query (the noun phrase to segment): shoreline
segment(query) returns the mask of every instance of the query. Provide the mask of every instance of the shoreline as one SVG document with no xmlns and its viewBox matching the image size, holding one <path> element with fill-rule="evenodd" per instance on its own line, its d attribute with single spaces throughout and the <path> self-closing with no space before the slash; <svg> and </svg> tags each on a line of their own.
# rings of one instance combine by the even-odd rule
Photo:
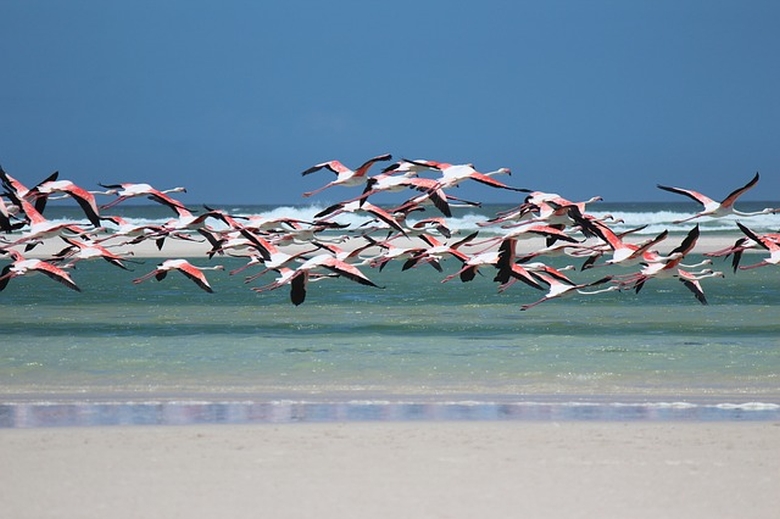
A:
<svg viewBox="0 0 780 519">
<path fill-rule="evenodd" d="M 739 517 L 774 518 L 780 505 L 780 472 L 770 453 L 780 450 L 780 423 L 491 422 L 273 424 L 208 426 L 0 429 L 0 456 L 5 468 L 0 474 L 4 510 L 10 517 L 118 518 L 216 517 L 343 518 L 511 517 L 520 516 L 559 518 L 584 517 L 617 518 L 697 517 L 724 518 Z"/>
<path fill-rule="evenodd" d="M 699 400 L 680 397 L 635 400 L 618 398 L 609 400 L 585 399 L 557 399 L 537 396 L 500 401 L 483 400 L 433 399 L 370 400 L 353 398 L 341 400 L 319 401 L 315 399 L 240 400 L 220 399 L 178 399 L 114 400 L 98 401 L 89 399 L 65 401 L 50 398 L 42 400 L 0 403 L 0 429 L 25 429 L 75 427 L 93 428 L 99 427 L 180 426 L 216 425 L 223 426 L 305 423 L 444 423 L 448 422 L 481 423 L 520 422 L 524 423 L 555 422 L 707 423 L 720 422 L 780 422 L 780 402 L 758 397 Z"/>
</svg>

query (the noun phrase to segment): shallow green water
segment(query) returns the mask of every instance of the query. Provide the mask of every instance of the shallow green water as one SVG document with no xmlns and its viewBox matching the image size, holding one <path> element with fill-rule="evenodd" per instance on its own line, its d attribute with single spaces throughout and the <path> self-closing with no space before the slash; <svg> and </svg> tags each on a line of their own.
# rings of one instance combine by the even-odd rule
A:
<svg viewBox="0 0 780 519">
<path fill-rule="evenodd" d="M 780 288 L 777 270 L 763 268 L 703 281 L 710 304 L 704 307 L 676 280 L 651 280 L 640 294 L 621 292 L 552 300 L 523 313 L 519 308 L 542 294 L 520 284 L 499 295 L 488 274 L 469 283 L 439 283 L 444 275 L 427 268 L 401 272 L 398 265 L 367 273 L 385 289 L 365 287 L 340 279 L 315 282 L 303 306 L 291 306 L 285 289 L 258 295 L 224 272 L 209 272 L 215 294 L 204 293 L 183 277 L 173 274 L 161 283 L 131 284 L 134 275 L 101 262 L 84 262 L 74 274 L 84 292 L 71 292 L 42 277 L 16 278 L 0 298 L 0 322 L 4 339 L 0 345 L 0 386 L 3 400 L 67 399 L 77 395 L 94 399 L 234 395 L 270 398 L 315 398 L 322 399 L 447 396 L 508 399 L 546 397 L 604 399 L 611 401 L 664 398 L 777 400 L 780 393 Z M 151 268 L 152 259 L 137 272 Z M 593 274 L 573 273 L 580 279 Z"/>
</svg>

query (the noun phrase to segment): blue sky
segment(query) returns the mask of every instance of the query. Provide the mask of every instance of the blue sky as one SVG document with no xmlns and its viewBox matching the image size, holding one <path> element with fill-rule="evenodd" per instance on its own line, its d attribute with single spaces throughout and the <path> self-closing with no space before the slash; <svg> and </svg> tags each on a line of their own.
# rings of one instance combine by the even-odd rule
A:
<svg viewBox="0 0 780 519">
<path fill-rule="evenodd" d="M 449 1 L 445 0 L 240 2 L 174 1 L 68 1 L 4 0 L 0 5 L 2 76 L 0 83 L 0 163 L 11 174 L 32 184 L 53 171 L 87 187 L 116 182 L 149 182 L 158 187 L 187 186 L 186 202 L 306 204 L 301 194 L 333 179 L 325 170 L 302 178 L 300 172 L 313 164 L 336 158 L 352 168 L 380 153 L 458 163 L 469 162 L 484 171 L 509 166 L 514 176 L 501 179 L 515 186 L 556 192 L 575 200 L 601 194 L 607 201 L 682 200 L 655 187 L 659 183 L 695 188 L 719 199 L 760 171 L 763 179 L 744 199 L 780 200 L 780 1 Z M 463 186 L 457 196 L 491 202 L 519 202 L 518 195 L 481 186 Z M 316 200 L 324 202 L 349 198 L 356 192 L 339 187 L 324 191 Z"/>
</svg>

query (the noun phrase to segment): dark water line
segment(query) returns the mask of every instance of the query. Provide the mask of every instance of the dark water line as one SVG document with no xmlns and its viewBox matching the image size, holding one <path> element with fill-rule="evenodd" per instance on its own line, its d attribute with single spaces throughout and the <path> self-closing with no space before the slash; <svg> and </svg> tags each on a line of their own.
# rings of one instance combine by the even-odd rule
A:
<svg viewBox="0 0 780 519">
<path fill-rule="evenodd" d="M 43 402 L 0 404 L 0 428 L 74 427 L 95 426 L 230 424 L 427 421 L 598 421 L 663 422 L 671 421 L 704 422 L 780 421 L 780 405 L 771 403 L 709 404 L 682 402 L 627 403 L 579 402 L 399 402 L 377 401 L 317 402 L 276 401 L 195 402 L 183 401 L 159 402 L 119 402 L 97 403 L 90 402 L 52 403 Z"/>
</svg>

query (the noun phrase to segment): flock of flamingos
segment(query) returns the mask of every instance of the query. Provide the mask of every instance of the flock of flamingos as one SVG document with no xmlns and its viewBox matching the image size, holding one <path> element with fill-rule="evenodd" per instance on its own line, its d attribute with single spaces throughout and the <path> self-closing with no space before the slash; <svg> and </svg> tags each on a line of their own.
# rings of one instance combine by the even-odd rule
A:
<svg viewBox="0 0 780 519">
<path fill-rule="evenodd" d="M 305 301 L 307 283 L 338 277 L 372 287 L 378 287 L 365 273 L 366 267 L 382 269 L 390 262 L 399 261 L 403 270 L 428 265 L 443 273 L 442 260 L 453 257 L 459 269 L 443 278 L 442 283 L 458 277 L 464 283 L 472 280 L 481 269 L 490 271 L 501 292 L 519 281 L 544 295 L 520 308 L 524 310 L 546 301 L 573 293 L 589 295 L 616 290 L 640 290 L 649 279 L 668 278 L 680 280 L 702 304 L 707 304 L 700 280 L 724 275 L 707 267 L 711 259 L 692 264 L 684 262 L 700 235 L 696 224 L 670 253 L 662 255 L 654 247 L 669 236 L 667 231 L 641 242 L 630 240 L 632 230 L 619 234 L 610 229 L 608 217 L 599 219 L 586 212 L 589 201 L 570 201 L 557 194 L 512 187 L 494 176 L 512 174 L 506 167 L 482 174 L 470 164 L 451 164 L 429 160 L 393 160 L 389 153 L 372 158 L 353 170 L 334 159 L 303 170 L 304 177 L 324 170 L 336 178 L 303 196 L 307 198 L 331 187 L 353 188 L 354 196 L 320 211 L 310 222 L 292 218 L 265 218 L 255 215 L 238 215 L 208 207 L 196 212 L 170 195 L 185 189 L 158 190 L 146 183 L 98 184 L 106 191 L 92 191 L 54 174 L 30 188 L 0 168 L 4 191 L 0 197 L 0 256 L 10 259 L 0 273 L 0 291 L 14 278 L 39 272 L 73 290 L 80 291 L 68 271 L 79 261 L 101 258 L 122 269 L 129 270 L 128 247 L 151 239 L 161 251 L 167 239 L 207 241 L 210 248 L 206 256 L 229 255 L 247 259 L 232 275 L 250 269 L 257 270 L 244 279 L 248 283 L 274 271 L 274 281 L 251 289 L 260 293 L 289 285 L 291 303 L 298 305 Z M 447 225 L 453 205 L 480 205 L 451 195 L 448 191 L 462 182 L 479 182 L 494 188 L 524 193 L 523 202 L 478 224 L 493 229 L 488 239 L 478 239 L 478 231 L 461 238 Z M 731 246 L 705 256 L 731 256 L 734 271 L 780 263 L 780 234 L 758 234 L 742 223 L 736 223 L 744 235 Z M 770 207 L 754 214 L 735 210 L 735 200 L 758 183 L 759 174 L 719 202 L 693 190 L 659 185 L 660 189 L 688 197 L 700 204 L 700 211 L 681 221 L 734 214 L 741 217 L 780 212 Z M 105 212 L 121 202 L 142 196 L 170 208 L 175 216 L 162 225 L 136 225 Z M 543 262 L 554 254 L 583 259 L 581 269 L 609 266 L 630 267 L 630 273 L 608 275 L 580 284 L 564 272 Z M 219 266 L 197 267 L 185 259 L 168 259 L 132 282 L 139 283 L 153 277 L 162 282 L 169 271 L 178 270 L 207 292 L 213 291 L 203 271 L 223 269 Z M 47 199 L 72 198 L 82 208 L 89 226 L 76 221 L 48 221 L 44 215 Z M 46 240 L 62 241 L 62 249 L 47 259 L 28 258 L 24 255 Z M 381 192 L 406 192 L 408 199 L 392 208 L 371 203 Z M 530 253 L 518 254 L 518 241 L 541 236 L 546 244 Z M 759 263 L 739 266 L 743 251 L 750 249 L 766 250 Z M 366 214 L 368 221 L 357 226 L 338 223 L 338 216 L 346 213 Z M 419 210 L 434 215 L 407 223 L 407 216 Z M 377 163 L 388 164 L 379 173 L 369 176 L 369 170 Z M 114 197 L 102 205 L 96 201 L 96 196 Z"/>
</svg>

